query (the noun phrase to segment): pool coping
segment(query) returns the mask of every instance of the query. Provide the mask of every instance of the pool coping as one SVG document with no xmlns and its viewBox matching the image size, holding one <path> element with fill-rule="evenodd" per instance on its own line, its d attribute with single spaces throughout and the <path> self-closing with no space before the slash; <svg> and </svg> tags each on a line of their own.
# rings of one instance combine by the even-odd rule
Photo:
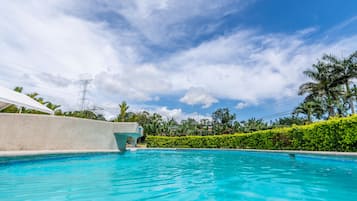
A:
<svg viewBox="0 0 357 201">
<path fill-rule="evenodd" d="M 278 153 L 297 154 L 302 154 L 317 155 L 336 156 L 356 156 L 357 158 L 357 152 L 345 152 L 325 151 L 314 151 L 294 150 L 274 150 L 254 149 L 238 149 L 210 148 L 144 148 L 142 149 L 153 150 L 207 150 L 207 151 L 211 150 L 215 150 L 234 151 L 255 152 L 259 152 Z"/>
<path fill-rule="evenodd" d="M 313 151 L 291 150 L 274 150 L 252 149 L 226 149 L 204 148 L 141 148 L 127 148 L 128 151 L 143 150 L 208 150 L 206 151 L 213 150 L 235 151 L 256 152 L 278 153 L 297 154 L 322 155 L 329 156 L 357 156 L 357 152 L 343 152 L 321 151 Z M 100 153 L 120 153 L 120 150 L 113 150 L 102 149 L 98 150 L 37 150 L 5 151 L 0 151 L 0 157 L 23 156 L 35 156 L 39 155 L 60 154 L 77 154 Z"/>
<path fill-rule="evenodd" d="M 87 154 L 94 153 L 92 154 L 99 153 L 120 153 L 120 151 L 118 150 L 110 150 L 102 149 L 100 150 L 31 150 L 11 151 L 0 151 L 0 157 L 25 156 L 31 156 L 48 155 L 67 154 Z"/>
</svg>

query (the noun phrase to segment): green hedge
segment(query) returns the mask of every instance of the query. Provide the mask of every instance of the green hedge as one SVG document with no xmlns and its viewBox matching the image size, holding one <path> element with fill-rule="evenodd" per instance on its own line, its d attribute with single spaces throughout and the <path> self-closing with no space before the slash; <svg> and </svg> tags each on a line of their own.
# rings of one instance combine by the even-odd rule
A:
<svg viewBox="0 0 357 201">
<path fill-rule="evenodd" d="M 152 136 L 147 136 L 146 140 L 148 147 L 175 148 L 227 148 L 250 149 L 270 149 L 277 150 L 281 149 L 288 150 L 300 150 L 323 151 L 348 151 L 350 152 L 357 151 L 357 115 L 344 118 L 337 118 L 302 126 L 295 126 L 287 128 L 275 129 L 243 134 L 220 135 L 210 136 L 192 136 L 174 137 Z"/>
</svg>

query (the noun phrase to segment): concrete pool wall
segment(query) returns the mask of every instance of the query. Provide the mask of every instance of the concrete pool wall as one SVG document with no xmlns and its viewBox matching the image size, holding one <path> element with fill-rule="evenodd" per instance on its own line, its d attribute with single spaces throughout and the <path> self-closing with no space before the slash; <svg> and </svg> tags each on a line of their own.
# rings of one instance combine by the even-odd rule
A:
<svg viewBox="0 0 357 201">
<path fill-rule="evenodd" d="M 138 137 L 142 136 L 142 129 L 136 122 L 110 122 L 59 116 L 24 114 L 4 113 L 0 113 L 0 151 L 35 150 L 112 150 L 125 149 L 126 141 L 128 137 L 132 137 L 135 141 Z"/>
</svg>

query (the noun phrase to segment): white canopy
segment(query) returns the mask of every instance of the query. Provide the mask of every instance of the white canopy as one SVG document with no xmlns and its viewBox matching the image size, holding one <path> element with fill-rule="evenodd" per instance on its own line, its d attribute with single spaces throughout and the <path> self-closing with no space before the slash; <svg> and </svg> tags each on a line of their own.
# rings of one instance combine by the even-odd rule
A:
<svg viewBox="0 0 357 201">
<path fill-rule="evenodd" d="M 0 110 L 4 109 L 12 104 L 17 106 L 24 107 L 35 110 L 50 114 L 54 114 L 54 111 L 41 104 L 35 100 L 28 96 L 24 94 L 5 88 L 0 86 Z"/>
</svg>

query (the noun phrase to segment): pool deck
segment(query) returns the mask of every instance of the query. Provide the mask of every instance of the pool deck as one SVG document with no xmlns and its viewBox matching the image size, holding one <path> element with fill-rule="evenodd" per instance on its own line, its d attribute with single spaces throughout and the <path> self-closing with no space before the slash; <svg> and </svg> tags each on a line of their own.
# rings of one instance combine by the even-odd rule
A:
<svg viewBox="0 0 357 201">
<path fill-rule="evenodd" d="M 128 148 L 127 151 L 134 150 L 189 150 L 216 150 L 235 151 L 258 152 L 280 153 L 295 154 L 311 154 L 316 155 L 337 156 L 357 156 L 357 152 L 341 152 L 319 151 L 311 151 L 289 150 L 271 150 L 249 149 L 215 149 L 193 148 Z M 50 154 L 79 154 L 84 153 L 82 154 L 89 153 L 120 153 L 120 151 L 105 149 L 101 149 L 99 150 L 41 150 L 37 151 L 33 150 L 29 151 L 0 151 L 0 157 L 23 156 L 49 155 Z"/>
</svg>

